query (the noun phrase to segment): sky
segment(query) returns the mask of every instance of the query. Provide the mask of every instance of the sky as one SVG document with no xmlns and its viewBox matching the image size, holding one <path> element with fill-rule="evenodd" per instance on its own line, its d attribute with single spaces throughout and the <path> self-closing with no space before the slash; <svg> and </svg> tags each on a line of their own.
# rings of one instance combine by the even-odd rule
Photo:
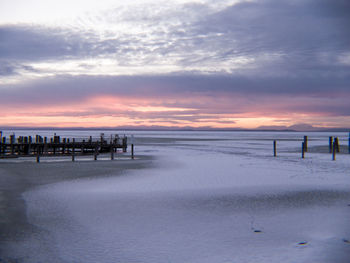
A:
<svg viewBox="0 0 350 263">
<path fill-rule="evenodd" d="M 350 2 L 346 0 L 178 0 L 171 1 L 155 0 L 130 0 L 126 1 L 98 0 L 0 0 L 0 127 L 157 127 L 180 128 L 273 128 L 277 129 L 292 128 L 301 129 L 350 127 Z"/>
</svg>

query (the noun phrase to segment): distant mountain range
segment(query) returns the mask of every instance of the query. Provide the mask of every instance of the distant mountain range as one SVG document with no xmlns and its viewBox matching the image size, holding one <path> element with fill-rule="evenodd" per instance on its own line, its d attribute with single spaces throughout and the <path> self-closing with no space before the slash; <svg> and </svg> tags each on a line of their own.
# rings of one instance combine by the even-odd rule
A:
<svg viewBox="0 0 350 263">
<path fill-rule="evenodd" d="M 296 124 L 298 125 L 286 126 L 260 126 L 256 129 L 236 128 L 224 128 L 202 127 L 198 128 L 194 127 L 176 127 L 154 126 L 130 126 L 108 127 L 27 127 L 5 126 L 0 126 L 0 130 L 129 130 L 152 131 L 281 131 L 310 132 L 350 132 L 350 127 L 346 128 L 316 127 L 306 124 Z"/>
</svg>

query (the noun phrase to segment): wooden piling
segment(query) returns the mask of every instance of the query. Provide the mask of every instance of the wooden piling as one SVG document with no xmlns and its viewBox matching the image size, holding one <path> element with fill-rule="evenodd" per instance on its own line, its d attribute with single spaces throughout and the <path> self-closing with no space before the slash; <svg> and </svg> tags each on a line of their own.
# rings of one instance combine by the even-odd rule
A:
<svg viewBox="0 0 350 263">
<path fill-rule="evenodd" d="M 334 147 L 335 147 L 337 153 L 341 152 L 340 151 L 339 141 L 338 137 L 335 137 L 334 143 Z"/>
<path fill-rule="evenodd" d="M 350 155 L 350 131 L 349 133 L 348 146 L 348 152 Z"/>
<path fill-rule="evenodd" d="M 62 154 L 65 154 L 66 144 L 66 138 L 63 138 L 62 143 L 63 144 L 62 147 Z"/>
<path fill-rule="evenodd" d="M 334 138 L 333 146 L 332 153 L 332 160 L 335 161 L 336 159 L 336 149 L 335 145 L 336 141 L 336 138 Z"/>
<path fill-rule="evenodd" d="M 43 152 L 44 154 L 48 154 L 47 139 L 47 137 L 44 137 L 44 145 Z"/>
<path fill-rule="evenodd" d="M 134 159 L 134 144 L 131 144 L 131 159 Z"/>
<path fill-rule="evenodd" d="M 278 156 L 277 155 L 277 142 L 275 139 L 273 142 L 273 147 L 274 157 Z"/>
<path fill-rule="evenodd" d="M 305 157 L 305 142 L 302 142 L 302 159 L 306 158 Z"/>
<path fill-rule="evenodd" d="M 28 136 L 28 148 L 27 151 L 29 156 L 32 152 L 31 145 L 32 141 L 32 137 L 30 136 Z"/>
<path fill-rule="evenodd" d="M 111 142 L 110 150 L 111 160 L 114 160 L 114 146 Z"/>
<path fill-rule="evenodd" d="M 85 140 L 83 140 L 81 146 L 81 154 L 84 154 L 84 152 Z M 90 142 L 90 144 L 91 144 L 91 143 Z"/>
<path fill-rule="evenodd" d="M 100 143 L 102 147 L 104 140 L 104 133 L 101 133 L 100 136 Z"/>
<path fill-rule="evenodd" d="M 331 135 L 329 138 L 329 153 L 332 153 L 333 149 L 333 138 Z"/>
<path fill-rule="evenodd" d="M 122 140 L 123 148 L 123 152 L 127 152 L 127 138 L 124 136 Z"/>
<path fill-rule="evenodd" d="M 40 161 L 40 153 L 39 146 L 37 146 L 36 160 L 37 163 L 41 162 Z"/>
<path fill-rule="evenodd" d="M 96 143 L 94 155 L 94 160 L 97 161 L 97 159 L 98 147 Z"/>
<path fill-rule="evenodd" d="M 11 134 L 13 135 L 10 135 L 10 141 L 11 147 L 10 145 L 11 149 L 11 155 L 14 155 L 14 150 L 15 138 L 15 134 Z"/>
<path fill-rule="evenodd" d="M 76 161 L 75 160 L 75 138 L 73 138 L 72 151 L 72 162 Z"/>
<path fill-rule="evenodd" d="M 6 137 L 2 137 L 2 143 L 3 145 L 2 152 L 5 156 L 6 148 Z"/>
<path fill-rule="evenodd" d="M 305 152 L 309 151 L 308 150 L 308 136 L 304 136 L 304 144 Z"/>
</svg>

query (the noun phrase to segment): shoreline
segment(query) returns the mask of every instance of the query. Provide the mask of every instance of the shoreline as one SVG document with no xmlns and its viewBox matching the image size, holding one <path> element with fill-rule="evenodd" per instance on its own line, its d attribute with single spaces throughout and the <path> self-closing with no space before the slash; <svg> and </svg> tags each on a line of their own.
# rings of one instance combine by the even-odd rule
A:
<svg viewBox="0 0 350 263">
<path fill-rule="evenodd" d="M 22 196 L 23 193 L 44 185 L 85 178 L 95 178 L 114 176 L 123 176 L 125 172 L 130 170 L 150 168 L 154 166 L 154 157 L 150 156 L 142 156 L 138 155 L 138 158 L 134 160 L 126 159 L 104 160 L 92 161 L 88 160 L 72 162 L 68 161 L 50 162 L 52 161 L 38 163 L 29 161 L 18 162 L 4 161 L 0 161 L 0 214 L 2 215 L 0 219 L 0 232 L 1 236 L 0 245 L 0 262 L 14 262 L 18 263 L 22 261 L 18 257 L 18 251 L 15 251 L 16 247 L 16 243 L 20 243 L 31 236 L 39 233 L 40 229 L 28 222 L 26 212 L 26 203 Z"/>
</svg>

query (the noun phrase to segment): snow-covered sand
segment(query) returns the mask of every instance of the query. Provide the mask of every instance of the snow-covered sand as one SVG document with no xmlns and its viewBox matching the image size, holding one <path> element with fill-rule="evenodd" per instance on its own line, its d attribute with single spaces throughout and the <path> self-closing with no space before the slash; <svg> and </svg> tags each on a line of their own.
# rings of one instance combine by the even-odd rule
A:
<svg viewBox="0 0 350 263">
<path fill-rule="evenodd" d="M 26 255 L 24 262 L 74 262 L 119 262 L 123 263 L 134 262 L 156 263 L 171 262 L 191 263 L 264 262 L 350 262 L 350 155 L 342 154 L 334 162 L 328 153 L 307 153 L 305 159 L 300 158 L 301 133 L 242 133 L 151 132 L 135 132 L 137 154 L 156 156 L 157 168 L 131 171 L 122 177 L 106 177 L 62 182 L 48 185 L 23 193 L 27 206 L 28 221 L 44 231 L 39 234 L 31 236 L 17 245 L 24 251 L 31 251 L 32 244 L 37 244 L 39 239 L 49 245 L 50 250 Z M 328 134 L 314 133 L 309 135 L 309 148 L 328 144 Z M 272 157 L 272 141 L 276 137 L 278 141 L 278 158 Z M 344 141 L 346 134 L 338 134 Z"/>
</svg>

